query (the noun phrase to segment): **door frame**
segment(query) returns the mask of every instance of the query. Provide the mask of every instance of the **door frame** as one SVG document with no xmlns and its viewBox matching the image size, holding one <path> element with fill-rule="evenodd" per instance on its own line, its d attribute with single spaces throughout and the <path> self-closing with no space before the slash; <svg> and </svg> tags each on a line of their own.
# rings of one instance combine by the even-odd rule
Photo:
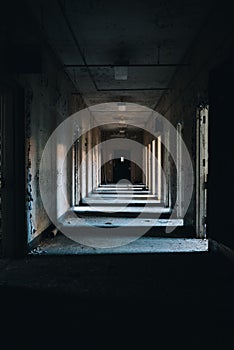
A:
<svg viewBox="0 0 234 350">
<path fill-rule="evenodd" d="M 206 238 L 206 229 L 207 207 L 207 188 L 208 166 L 208 117 L 209 109 L 207 104 L 206 106 L 197 108 L 196 125 L 196 234 L 198 238 Z"/>
</svg>

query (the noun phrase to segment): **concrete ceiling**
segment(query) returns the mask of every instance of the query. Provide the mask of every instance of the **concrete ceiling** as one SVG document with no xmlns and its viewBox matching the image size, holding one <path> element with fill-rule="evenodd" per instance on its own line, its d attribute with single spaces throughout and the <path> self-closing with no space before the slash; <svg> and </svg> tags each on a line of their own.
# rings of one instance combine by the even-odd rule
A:
<svg viewBox="0 0 234 350">
<path fill-rule="evenodd" d="M 97 0 L 36 0 L 29 3 L 41 27 L 44 31 L 50 44 L 56 52 L 68 73 L 88 106 L 100 103 L 115 101 L 122 101 L 138 103 L 154 109 L 162 94 L 167 92 L 170 85 L 170 81 L 178 66 L 190 63 L 183 61 L 183 57 L 195 38 L 209 13 L 213 1 L 203 0 L 121 0 L 117 1 Z M 128 66 L 127 73 L 127 80 L 116 80 L 114 65 Z"/>
<path fill-rule="evenodd" d="M 150 117 L 152 117 L 153 111 L 150 109 L 142 105 L 131 103 L 114 102 L 110 103 L 111 102 L 96 105 L 89 107 L 90 114 L 93 118 L 95 125 L 101 125 L 101 130 L 118 130 L 122 129 L 127 130 L 132 130 L 136 131 L 138 128 L 138 131 L 145 128 Z"/>
</svg>

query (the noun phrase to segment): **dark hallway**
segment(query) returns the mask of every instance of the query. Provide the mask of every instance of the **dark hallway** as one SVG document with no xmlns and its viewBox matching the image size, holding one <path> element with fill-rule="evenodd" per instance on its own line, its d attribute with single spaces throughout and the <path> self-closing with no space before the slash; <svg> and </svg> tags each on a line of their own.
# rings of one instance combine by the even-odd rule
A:
<svg viewBox="0 0 234 350">
<path fill-rule="evenodd" d="M 233 205 L 232 166 L 234 27 L 231 3 L 208 0 L 148 0 L 144 1 L 66 0 L 3 1 L 0 13 L 0 296 L 0 341 L 3 349 L 28 348 L 109 348 L 175 349 L 234 349 L 234 241 L 231 222 Z"/>
</svg>

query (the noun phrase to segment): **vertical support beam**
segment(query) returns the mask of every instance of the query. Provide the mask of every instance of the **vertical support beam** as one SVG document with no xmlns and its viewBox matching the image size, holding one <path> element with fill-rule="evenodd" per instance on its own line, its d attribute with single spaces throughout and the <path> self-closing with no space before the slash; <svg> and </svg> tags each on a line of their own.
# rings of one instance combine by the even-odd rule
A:
<svg viewBox="0 0 234 350">
<path fill-rule="evenodd" d="M 151 146 L 149 142 L 148 147 L 148 187 L 150 192 L 152 188 L 151 187 L 151 170 L 152 172 L 151 167 Z"/>
<path fill-rule="evenodd" d="M 183 124 L 179 123 L 177 125 L 177 197 L 178 201 L 177 214 L 178 217 L 181 217 L 182 213 L 182 138 L 181 140 L 182 132 L 182 125 Z"/>
<path fill-rule="evenodd" d="M 84 199 L 86 196 L 86 136 L 84 133 L 81 137 L 81 173 L 81 199 Z"/>
<path fill-rule="evenodd" d="M 81 187 L 80 180 L 80 143 L 78 139 L 74 144 L 73 146 L 72 153 L 72 160 L 73 158 L 72 165 L 73 163 L 72 170 L 72 182 L 73 180 L 72 189 L 72 206 L 79 205 L 80 197 L 80 191 Z"/>
<path fill-rule="evenodd" d="M 200 109 L 197 109 L 196 128 L 196 233 L 197 237 L 199 237 L 201 233 L 201 229 L 202 225 L 201 226 L 202 220 L 201 221 L 200 201 L 200 161 L 201 157 L 200 152 L 200 122 L 201 124 L 200 117 Z"/>
<path fill-rule="evenodd" d="M 89 130 L 87 134 L 87 155 L 86 159 L 87 171 L 86 175 L 87 179 L 87 189 L 86 194 L 89 195 L 92 191 L 92 178 L 93 174 L 92 157 L 92 151 L 91 153 L 92 147 L 92 130 Z"/>
<path fill-rule="evenodd" d="M 101 146 L 100 148 L 101 140 L 101 134 L 100 129 L 98 129 L 97 136 L 97 156 L 98 154 L 97 161 L 97 185 L 98 187 L 101 183 L 101 160 L 102 162 L 101 155 Z"/>
<path fill-rule="evenodd" d="M 85 195 L 87 198 L 88 194 L 88 185 L 89 171 L 88 156 L 89 147 L 88 132 L 86 135 L 86 157 L 85 161 L 86 171 L 86 180 L 85 178 L 86 184 L 86 191 Z"/>
<path fill-rule="evenodd" d="M 93 158 L 92 165 L 92 189 L 94 190 L 96 187 L 97 168 L 96 150 L 95 146 L 96 144 L 96 129 L 93 129 L 92 132 L 93 143 L 92 154 L 92 160 Z"/>
<path fill-rule="evenodd" d="M 93 141 L 94 139 L 93 146 L 93 189 L 97 188 L 98 186 L 98 152 L 98 129 L 94 129 L 93 132 Z"/>
<path fill-rule="evenodd" d="M 157 153 L 158 167 L 157 172 L 158 180 L 157 178 L 158 186 L 158 200 L 161 200 L 162 184 L 162 167 L 161 150 L 161 135 L 156 139 L 158 140 L 157 145 Z"/>
<path fill-rule="evenodd" d="M 166 131 L 164 134 L 165 139 L 164 156 L 164 175 L 165 173 L 164 182 L 164 194 L 163 192 L 164 197 L 164 201 L 165 207 L 169 207 L 170 205 L 170 174 L 169 155 L 169 131 Z"/>
<path fill-rule="evenodd" d="M 156 155 L 156 145 L 155 140 L 152 140 L 151 146 L 152 148 L 152 194 L 155 195 L 156 191 L 156 157 L 155 159 Z"/>
<path fill-rule="evenodd" d="M 72 206 L 76 205 L 77 199 L 76 201 L 77 195 L 77 156 L 77 142 L 75 142 L 75 143 L 72 147 Z"/>
<path fill-rule="evenodd" d="M 81 197 L 81 170 L 80 166 L 81 158 L 81 141 L 80 137 L 77 141 L 77 145 L 76 160 L 78 168 L 77 175 L 77 183 L 76 200 L 76 205 L 78 205 L 80 201 Z"/>
<path fill-rule="evenodd" d="M 145 146 L 145 157 L 144 155 L 145 161 L 144 167 L 145 171 L 145 180 L 144 180 L 147 187 L 148 185 L 148 155 L 147 146 Z"/>
<path fill-rule="evenodd" d="M 206 187 L 208 172 L 208 107 L 197 110 L 197 115 L 196 138 L 196 231 L 197 237 L 202 238 L 206 238 L 206 227 L 207 205 L 207 191 Z"/>
</svg>

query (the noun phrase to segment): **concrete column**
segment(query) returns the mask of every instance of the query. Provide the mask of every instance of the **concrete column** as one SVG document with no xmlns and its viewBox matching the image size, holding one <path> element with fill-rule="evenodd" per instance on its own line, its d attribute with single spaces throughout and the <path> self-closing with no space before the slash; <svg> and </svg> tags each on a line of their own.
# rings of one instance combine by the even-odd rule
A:
<svg viewBox="0 0 234 350">
<path fill-rule="evenodd" d="M 149 142 L 148 147 L 148 187 L 151 192 L 151 170 L 152 172 L 151 168 L 152 170 L 151 163 L 151 145 Z"/>
<path fill-rule="evenodd" d="M 81 168 L 81 196 L 83 200 L 86 196 L 86 135 L 82 135 L 81 140 L 81 160 L 82 164 L 80 168 Z"/>
<path fill-rule="evenodd" d="M 86 166 L 86 174 L 87 184 L 86 191 L 86 195 L 89 195 L 92 191 L 92 185 L 93 181 L 92 178 L 93 174 L 92 157 L 92 151 L 91 153 L 92 145 L 92 132 L 90 129 L 87 134 L 87 149 Z"/>
<path fill-rule="evenodd" d="M 155 195 L 156 191 L 156 173 L 155 175 L 156 169 L 156 161 L 155 157 L 156 155 L 156 151 L 155 140 L 152 140 L 152 194 Z"/>
<path fill-rule="evenodd" d="M 77 163 L 78 168 L 77 175 L 77 187 L 76 200 L 77 204 L 78 204 L 81 198 L 81 171 L 80 167 L 81 155 L 81 140 L 78 140 L 77 147 L 76 161 Z"/>
<path fill-rule="evenodd" d="M 143 177 L 144 175 L 143 182 L 145 182 L 146 186 L 148 185 L 148 163 L 147 150 L 147 146 L 145 146 L 144 151 L 144 172 Z"/>
<path fill-rule="evenodd" d="M 181 217 L 182 211 L 182 141 L 181 137 L 182 127 L 181 123 L 178 123 L 177 126 L 177 194 L 178 202 L 177 213 L 178 217 Z"/>
<path fill-rule="evenodd" d="M 97 185 L 98 187 L 100 183 L 101 185 L 101 152 L 100 148 L 101 138 L 101 134 L 99 129 L 98 128 L 97 135 Z"/>
<path fill-rule="evenodd" d="M 101 157 L 101 150 L 99 146 L 101 143 L 101 132 L 98 128 L 97 138 L 98 152 L 97 150 L 98 156 L 98 163 L 97 161 L 98 168 L 97 179 L 98 185 L 101 184 L 101 160 L 102 162 Z"/>
<path fill-rule="evenodd" d="M 161 185 L 162 179 L 161 181 L 162 176 L 162 172 L 161 155 L 161 135 L 159 135 L 157 141 L 158 139 L 157 146 L 157 153 L 158 165 L 157 174 L 158 180 L 157 178 L 158 186 L 158 200 L 161 200 L 161 192 L 162 192 L 161 188 L 162 184 Z"/>
<path fill-rule="evenodd" d="M 92 148 L 92 189 L 95 189 L 96 187 L 96 157 L 95 150 L 96 136 L 96 132 L 95 128 L 92 132 L 92 137 L 93 141 Z"/>
<path fill-rule="evenodd" d="M 72 181 L 72 205 L 73 207 L 76 203 L 77 191 L 77 175 L 76 171 L 77 167 L 76 158 L 77 146 L 75 143 L 72 148 Z"/>
<path fill-rule="evenodd" d="M 165 176 L 164 179 L 164 186 L 163 193 L 164 203 L 167 208 L 169 205 L 169 150 L 169 131 L 166 131 L 164 134 L 164 142 L 165 146 L 164 151 L 164 161 L 163 168 Z"/>
<path fill-rule="evenodd" d="M 93 146 L 93 179 L 92 177 L 93 183 L 93 189 L 97 188 L 98 184 L 98 130 L 96 129 L 94 129 L 92 137 L 94 141 Z"/>
</svg>

